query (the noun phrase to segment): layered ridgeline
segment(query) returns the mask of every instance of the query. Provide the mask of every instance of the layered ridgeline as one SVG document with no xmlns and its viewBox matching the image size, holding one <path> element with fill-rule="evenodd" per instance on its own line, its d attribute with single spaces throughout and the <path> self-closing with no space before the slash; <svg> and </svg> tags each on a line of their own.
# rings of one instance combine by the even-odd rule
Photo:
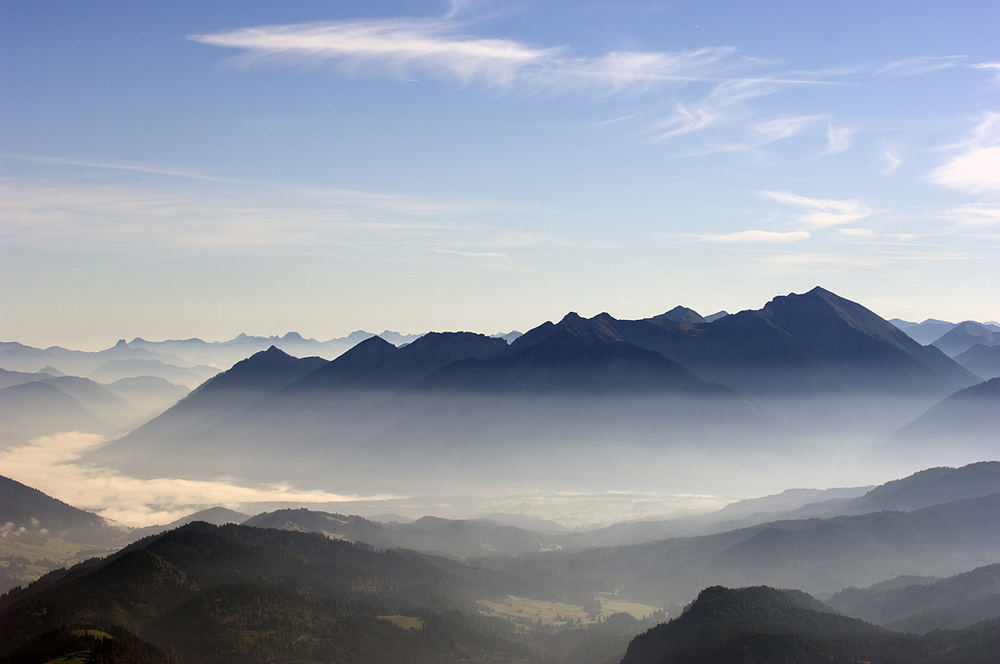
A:
<svg viewBox="0 0 1000 664">
<path fill-rule="evenodd" d="M 940 629 L 959 629 L 982 621 L 1000 619 L 1000 562 L 946 578 L 908 576 L 895 578 L 863 589 L 855 588 L 844 589 L 830 598 L 827 603 L 842 613 L 903 632 L 926 633 Z"/>
<path fill-rule="evenodd" d="M 296 332 L 265 337 L 242 334 L 228 341 L 209 342 L 196 338 L 179 340 L 151 341 L 139 338 L 128 341 L 122 339 L 109 348 L 94 352 L 71 350 L 57 346 L 37 348 L 14 342 L 0 342 L 0 366 L 12 370 L 34 372 L 47 365 L 67 374 L 91 377 L 100 382 L 110 382 L 119 378 L 146 375 L 159 376 L 176 383 L 187 385 L 192 381 L 201 382 L 218 372 L 217 367 L 230 366 L 236 362 L 273 345 L 297 356 L 320 356 L 331 359 L 373 334 L 368 332 L 358 331 L 345 337 L 321 341 L 305 338 Z M 381 335 L 395 343 L 409 343 L 420 335 L 404 335 L 386 330 Z"/>
<path fill-rule="evenodd" d="M 955 323 L 934 319 L 928 319 L 920 323 L 906 321 L 899 319 L 890 319 L 892 323 L 912 338 L 924 345 L 934 345 L 954 358 L 975 344 L 992 345 L 1000 344 L 1000 325 L 995 322 L 983 323 L 971 320 Z"/>
<path fill-rule="evenodd" d="M 106 386 L 82 377 L 0 370 L 0 419 L 5 425 L 0 429 L 0 447 L 22 444 L 38 436 L 64 431 L 79 431 L 108 434 L 120 434 L 156 415 L 174 404 L 187 393 L 187 389 L 154 377 L 141 377 L 118 380 Z"/>
<path fill-rule="evenodd" d="M 493 483 L 532 485 L 558 477 L 572 478 L 572 487 L 599 486 L 624 471 L 641 486 L 661 485 L 664 471 L 694 454 L 767 465 L 768 456 L 807 451 L 810 446 L 889 434 L 947 395 L 979 380 L 936 348 L 922 346 L 864 307 L 817 288 L 805 294 L 777 297 L 762 309 L 716 317 L 711 323 L 683 306 L 646 320 L 617 320 L 606 313 L 587 319 L 572 313 L 533 329 L 511 342 L 474 333 L 431 333 L 401 347 L 371 336 L 332 361 L 293 357 L 273 346 L 212 379 L 164 414 L 96 453 L 91 459 L 143 477 L 161 473 L 190 477 L 234 474 L 255 481 L 287 480 L 354 491 L 427 491 L 422 478 L 433 474 L 437 492 Z"/>
<path fill-rule="evenodd" d="M 740 586 L 761 584 L 799 588 L 811 593 L 832 593 L 849 586 L 862 587 L 902 575 L 946 577 L 1000 561 L 1000 462 L 988 462 L 957 468 L 934 468 L 876 487 L 862 496 L 815 503 L 752 525 L 701 536 L 675 537 L 625 546 L 609 546 L 573 552 L 535 554 L 517 559 L 484 558 L 483 566 L 499 569 L 568 596 L 585 596 L 589 593 L 614 592 L 661 607 L 686 602 L 699 590 L 713 584 Z M 669 523 L 655 521 L 595 535 L 653 539 L 668 531 Z M 797 513 L 847 514 L 843 516 L 795 518 Z M 563 542 L 585 543 L 587 535 L 574 534 Z"/>
</svg>

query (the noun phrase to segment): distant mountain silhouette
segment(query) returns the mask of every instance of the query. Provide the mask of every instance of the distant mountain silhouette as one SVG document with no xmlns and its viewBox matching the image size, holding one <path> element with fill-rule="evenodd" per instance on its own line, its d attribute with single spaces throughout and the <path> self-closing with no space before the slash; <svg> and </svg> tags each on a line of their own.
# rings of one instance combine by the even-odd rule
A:
<svg viewBox="0 0 1000 664">
<path fill-rule="evenodd" d="M 183 360 L 178 357 L 141 348 L 129 346 L 124 339 L 109 348 L 95 352 L 76 351 L 56 346 L 43 349 L 28 346 L 14 342 L 0 343 L 0 365 L 8 369 L 22 371 L 35 371 L 44 366 L 51 366 L 63 373 L 76 376 L 87 376 L 109 360 L 124 359 L 156 360 L 170 364 L 184 364 Z"/>
<path fill-rule="evenodd" d="M 598 335 L 590 336 L 572 328 L 561 328 L 534 344 L 517 346 L 508 353 L 488 359 L 471 359 L 450 364 L 428 376 L 416 386 L 421 389 L 495 393 L 538 393 L 554 395 L 571 395 L 577 393 L 606 394 L 624 394 L 666 391 L 712 394 L 732 394 L 727 388 L 709 385 L 683 367 L 656 352 Z"/>
<path fill-rule="evenodd" d="M 463 559 L 488 555 L 518 555 L 537 552 L 553 546 L 555 538 L 509 526 L 498 525 L 476 520 L 453 520 L 426 516 L 409 523 L 380 524 L 358 516 L 348 516 L 304 509 L 284 509 L 251 517 L 243 523 L 248 526 L 323 533 L 327 536 L 354 542 L 363 542 L 379 549 L 404 548 Z"/>
<path fill-rule="evenodd" d="M 1000 344 L 1000 333 L 980 323 L 973 321 L 964 321 L 956 325 L 950 330 L 934 341 L 933 345 L 952 357 L 956 356 L 966 351 L 975 345 L 980 344 L 987 346 L 994 346 Z"/>
<path fill-rule="evenodd" d="M 913 454 L 934 453 L 939 449 L 958 451 L 980 458 L 993 458 L 998 454 L 997 433 L 1000 422 L 1000 378 L 994 378 L 977 385 L 958 391 L 935 405 L 914 421 L 901 429 L 890 438 L 886 446 L 886 451 L 895 452 L 905 449 Z"/>
<path fill-rule="evenodd" d="M 141 410 L 144 414 L 146 419 L 157 415 L 176 403 L 190 392 L 187 388 L 172 383 L 162 378 L 153 376 L 139 376 L 120 379 L 104 386 L 110 391 Z"/>
<path fill-rule="evenodd" d="M 974 463 L 958 468 L 939 467 L 920 471 L 904 478 L 888 482 L 873 489 L 863 496 L 851 501 L 850 510 L 855 513 L 875 512 L 886 510 L 910 511 L 938 504 L 971 498 L 977 498 L 1000 493 L 1000 461 Z"/>
<path fill-rule="evenodd" d="M 508 344 L 500 339 L 467 332 L 442 333 L 431 332 L 399 349 L 377 337 L 366 340 L 340 357 L 296 383 L 290 390 L 298 392 L 336 387 L 345 387 L 384 390 L 399 390 L 441 368 L 460 360 L 497 357 L 507 351 Z"/>
<path fill-rule="evenodd" d="M 826 602 L 842 613 L 901 631 L 925 633 L 938 629 L 959 629 L 981 621 L 1000 618 L 1000 564 L 994 564 L 943 579 L 921 579 L 915 583 L 907 583 L 905 576 L 897 583 L 876 585 L 865 589 L 847 588 L 834 595 Z"/>
<path fill-rule="evenodd" d="M 50 382 L 35 381 L 0 389 L 0 421 L 4 422 L 0 429 L 0 445 L 9 446 L 26 443 L 34 437 L 65 431 L 79 431 L 101 433 L 112 433 L 113 427 L 99 418 L 74 399 Z"/>
<path fill-rule="evenodd" d="M 154 376 L 189 388 L 193 388 L 220 372 L 214 368 L 204 365 L 185 367 L 181 367 L 165 363 L 158 360 L 134 359 L 108 360 L 88 376 L 93 380 L 104 383 L 109 383 L 126 378 L 145 376 Z"/>
<path fill-rule="evenodd" d="M 49 378 L 43 381 L 54 386 L 77 401 L 101 420 L 109 423 L 117 433 L 141 423 L 143 414 L 133 405 L 113 391 L 89 379 L 75 376 L 63 376 Z"/>
<path fill-rule="evenodd" d="M 956 323 L 930 318 L 918 323 L 894 318 L 888 321 L 905 332 L 909 336 L 922 345 L 928 345 L 953 328 Z"/>
<path fill-rule="evenodd" d="M 612 583 L 622 595 L 662 606 L 688 601 L 700 589 L 713 582 L 733 586 L 764 584 L 797 588 L 816 593 L 834 592 L 849 586 L 865 586 L 905 574 L 944 577 L 996 562 L 996 553 L 1000 548 L 1000 493 L 982 497 L 955 501 L 908 512 L 888 511 L 843 517 L 780 520 L 698 537 L 680 537 L 626 546 L 600 548 L 515 561 L 489 561 L 490 565 L 540 583 L 543 577 L 561 576 L 572 570 L 572 587 L 582 592 Z"/>
<path fill-rule="evenodd" d="M 632 321 L 618 320 L 605 313 L 586 320 L 572 312 L 557 323 L 546 323 L 529 331 L 510 345 L 513 352 L 539 342 L 559 330 L 606 341 L 618 341 L 656 352 L 694 372 L 700 379 L 728 386 L 764 405 L 781 421 L 809 432 L 887 434 L 913 418 L 939 398 L 955 390 L 975 383 L 977 378 L 935 348 L 924 347 L 864 307 L 817 287 L 805 294 L 777 297 L 759 310 L 728 315 L 709 323 L 683 323 L 660 317 Z"/>
<path fill-rule="evenodd" d="M 681 306 L 678 306 L 668 311 L 653 318 L 658 319 L 663 319 L 681 323 L 696 324 L 707 322 L 702 316 L 692 309 Z"/>
<path fill-rule="evenodd" d="M 705 322 L 714 322 L 714 321 L 724 317 L 730 315 L 728 311 L 722 310 L 704 317 Z"/>
<path fill-rule="evenodd" d="M 954 360 L 971 372 L 986 380 L 993 378 L 1000 377 L 1000 345 L 989 346 L 982 344 L 976 344 L 967 350 L 955 356 Z"/>
<path fill-rule="evenodd" d="M 179 528 L 188 524 L 196 522 L 203 522 L 219 526 L 229 524 L 243 524 L 251 515 L 219 506 L 215 506 L 192 513 L 163 525 L 156 525 L 135 529 L 129 532 L 129 540 L 133 541 Z"/>
<path fill-rule="evenodd" d="M 0 368 L 0 389 L 26 383 L 41 381 L 55 376 L 51 374 L 40 372 L 26 372 L 10 371 Z"/>
<path fill-rule="evenodd" d="M 561 328 L 602 339 L 621 341 L 656 351 L 690 369 L 704 379 L 724 384 L 750 396 L 801 393 L 893 391 L 899 393 L 944 394 L 975 382 L 975 377 L 933 348 L 925 348 L 864 307 L 817 287 L 805 294 L 777 297 L 759 310 L 728 315 L 709 324 L 680 323 L 660 317 L 636 321 L 619 321 L 604 313 L 588 320 L 571 313 L 556 325 L 548 323 L 526 333 L 512 344 L 512 349 L 522 348 L 542 339 Z"/>
<path fill-rule="evenodd" d="M 91 453 L 91 459 L 101 463 L 124 454 L 137 460 L 160 445 L 159 453 L 166 454 L 170 448 L 176 449 L 179 442 L 191 442 L 190 433 L 196 427 L 204 429 L 214 423 L 225 420 L 265 396 L 274 393 L 328 363 L 321 358 L 295 358 L 273 346 L 234 365 L 231 369 L 208 380 L 168 410 L 120 439 Z"/>
</svg>

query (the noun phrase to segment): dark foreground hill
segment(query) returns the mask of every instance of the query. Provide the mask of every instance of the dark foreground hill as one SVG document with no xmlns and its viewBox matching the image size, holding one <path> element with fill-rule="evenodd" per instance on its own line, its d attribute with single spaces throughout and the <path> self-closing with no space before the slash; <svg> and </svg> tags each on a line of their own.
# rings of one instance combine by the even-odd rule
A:
<svg viewBox="0 0 1000 664">
<path fill-rule="evenodd" d="M 47 576 L 25 589 L 0 598 L 0 655 L 9 655 L 61 625 L 106 629 L 115 624 L 185 661 L 240 662 L 367 662 L 416 661 L 526 662 L 526 649 L 514 643 L 505 627 L 477 617 L 471 605 L 474 595 L 489 593 L 497 575 L 414 553 L 401 551 L 377 553 L 366 548 L 312 534 L 196 523 L 137 543 L 104 560 L 95 560 Z"/>
<path fill-rule="evenodd" d="M 966 631 L 937 633 L 931 637 L 903 635 L 879 628 L 859 620 L 836 615 L 811 597 L 800 592 L 761 587 L 733 589 L 712 586 L 702 591 L 695 602 L 677 619 L 652 629 L 633 640 L 621 664 L 740 664 L 763 663 L 814 664 L 854 664 L 865 662 L 884 664 L 943 663 L 984 664 L 995 661 L 1000 622 L 988 623 Z"/>
</svg>

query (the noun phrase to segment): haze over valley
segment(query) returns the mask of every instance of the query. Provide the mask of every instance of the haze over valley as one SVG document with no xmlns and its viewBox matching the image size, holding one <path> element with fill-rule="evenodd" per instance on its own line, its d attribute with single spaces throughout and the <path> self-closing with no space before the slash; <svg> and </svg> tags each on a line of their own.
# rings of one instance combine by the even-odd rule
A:
<svg viewBox="0 0 1000 664">
<path fill-rule="evenodd" d="M 676 0 L 501 2 L 490 0 L 69 2 L 0 2 L 0 664 L 425 664 L 993 664 L 1000 649 L 1000 77 L 1000 4 L 966 0 L 945 3 Z"/>
</svg>

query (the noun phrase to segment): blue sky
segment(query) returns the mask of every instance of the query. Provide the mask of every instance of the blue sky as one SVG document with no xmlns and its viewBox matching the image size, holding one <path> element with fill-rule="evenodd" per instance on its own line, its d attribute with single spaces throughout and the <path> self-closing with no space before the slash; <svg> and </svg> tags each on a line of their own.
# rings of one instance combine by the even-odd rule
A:
<svg viewBox="0 0 1000 664">
<path fill-rule="evenodd" d="M 206 2 L 37 2 L 0 4 L 0 339 L 94 349 L 131 336 L 224 338 L 295 331 L 324 339 L 363 329 L 503 331 L 528 328 L 569 311 L 642 318 L 684 303 L 704 313 L 759 307 L 772 296 L 822 285 L 892 318 L 1000 319 L 996 285 L 1000 251 L 1000 5 L 988 2 L 428 2 Z"/>
</svg>

